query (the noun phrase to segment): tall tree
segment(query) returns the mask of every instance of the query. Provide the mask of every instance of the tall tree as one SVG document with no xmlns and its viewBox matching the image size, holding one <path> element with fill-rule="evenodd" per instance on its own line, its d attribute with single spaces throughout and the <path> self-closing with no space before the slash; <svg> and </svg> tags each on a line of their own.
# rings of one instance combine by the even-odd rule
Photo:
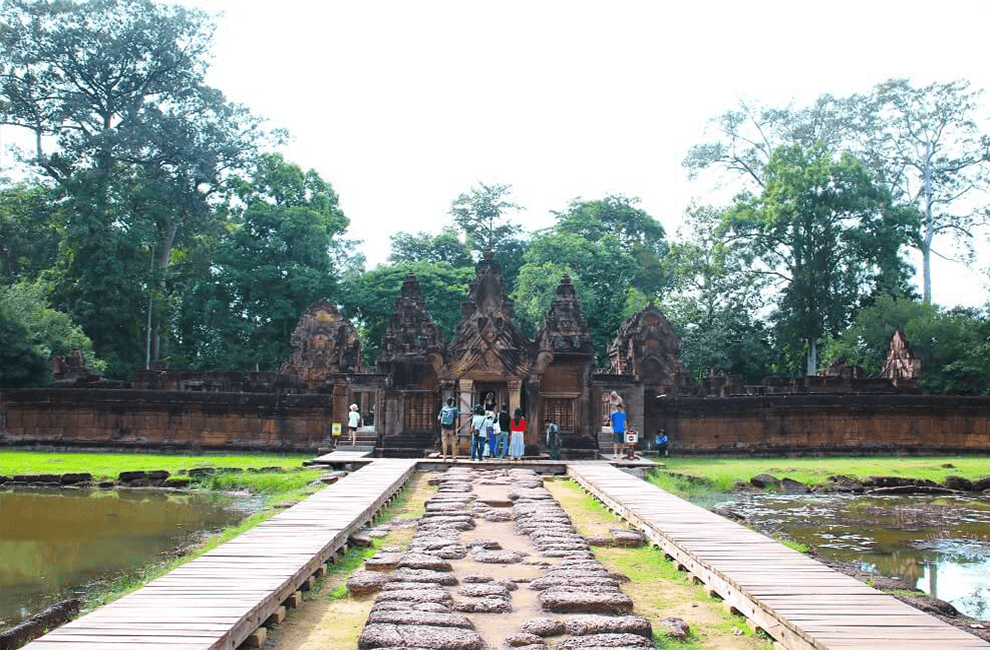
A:
<svg viewBox="0 0 990 650">
<path fill-rule="evenodd" d="M 885 273 L 897 272 L 902 266 L 899 257 L 901 247 L 913 236 L 916 224 L 909 220 L 911 213 L 890 209 L 889 194 L 874 185 L 864 167 L 846 154 L 837 161 L 820 145 L 807 150 L 795 146 L 777 150 L 766 167 L 766 185 L 760 197 L 737 202 L 723 226 L 731 231 L 731 241 L 748 245 L 759 265 L 754 270 L 776 280 L 781 292 L 775 317 L 780 341 L 793 359 L 805 355 L 809 375 L 817 371 L 817 344 L 826 332 L 836 333 L 847 324 L 855 307 Z"/>
<path fill-rule="evenodd" d="M 390 317 L 394 313 L 397 300 L 404 280 L 410 272 L 415 274 L 429 314 L 444 334 L 447 340 L 451 340 L 461 316 L 459 303 L 467 297 L 470 285 L 476 276 L 473 266 L 455 267 L 446 262 L 432 262 L 421 260 L 380 266 L 359 276 L 347 279 L 341 293 L 341 302 L 346 312 L 356 323 L 362 342 L 362 354 L 367 365 L 372 368 L 381 348 L 381 340 Z"/>
<path fill-rule="evenodd" d="M 34 134 L 34 151 L 29 159 L 36 169 L 56 182 L 69 203 L 68 249 L 85 253 L 63 259 L 64 282 L 59 285 L 60 302 L 73 311 L 87 329 L 101 330 L 102 310 L 87 308 L 100 302 L 106 288 L 89 282 L 84 264 L 110 257 L 147 258 L 147 271 L 136 268 L 102 269 L 101 273 L 119 270 L 128 278 L 118 280 L 114 289 L 166 295 L 168 270 L 174 247 L 213 218 L 207 197 L 217 190 L 227 169 L 241 165 L 260 137 L 259 122 L 242 107 L 228 103 L 220 92 L 203 83 L 213 28 L 204 12 L 139 0 L 38 1 L 7 0 L 0 15 L 5 28 L 0 36 L 0 102 L 4 103 L 3 122 L 28 129 Z M 144 328 L 143 298 L 120 301 L 119 327 L 95 337 L 102 348 L 123 345 Z M 120 363 L 112 363 L 112 374 L 125 375 L 136 363 L 134 351 L 121 354 Z"/>
<path fill-rule="evenodd" d="M 500 264 L 504 285 L 508 293 L 512 291 L 528 245 L 527 241 L 521 237 L 521 227 L 507 219 L 508 215 L 522 208 L 510 200 L 511 185 L 505 184 L 488 185 L 480 182 L 478 186 L 473 188 L 453 201 L 450 213 L 456 225 L 464 231 L 466 244 L 478 260 L 483 256 L 485 249 L 491 249 L 495 260 Z"/>
<path fill-rule="evenodd" d="M 205 271 L 210 274 L 207 280 L 200 278 L 195 300 L 183 308 L 179 330 L 188 337 L 178 346 L 183 362 L 191 366 L 248 370 L 256 366 L 265 370 L 277 369 L 291 353 L 290 336 L 301 315 L 317 299 L 337 300 L 337 278 L 332 253 L 349 223 L 339 206 L 336 191 L 313 170 L 305 171 L 274 153 L 258 157 L 250 179 L 232 179 L 232 186 L 244 206 L 233 214 L 226 233 L 218 242 L 209 260 L 189 260 L 193 274 Z"/>
<path fill-rule="evenodd" d="M 520 210 L 520 206 L 509 200 L 512 185 L 479 183 L 478 186 L 460 195 L 453 201 L 450 212 L 458 226 L 462 228 L 468 236 L 471 247 L 479 252 L 487 248 L 494 249 L 498 242 L 516 236 L 520 229 L 518 225 L 504 222 L 508 213 Z"/>
<path fill-rule="evenodd" d="M 766 184 L 766 165 L 778 147 L 797 145 L 806 148 L 819 142 L 831 151 L 851 153 L 867 167 L 874 181 L 889 190 L 893 204 L 913 207 L 925 215 L 923 231 L 912 243 L 923 257 L 923 299 L 931 301 L 931 259 L 936 239 L 948 236 L 969 250 L 976 228 L 987 223 L 990 212 L 990 128 L 978 116 L 981 91 L 972 89 L 966 80 L 938 83 L 916 88 L 906 79 L 893 79 L 877 84 L 870 92 L 841 98 L 824 95 L 808 107 L 769 108 L 742 103 L 739 109 L 728 111 L 712 120 L 714 136 L 710 141 L 693 146 L 682 163 L 694 175 L 707 168 L 721 168 L 741 179 L 748 190 L 759 192 Z"/>
<path fill-rule="evenodd" d="M 50 189 L 43 185 L 28 185 L 23 183 L 0 188 L 0 283 L 33 278 L 55 263 L 61 238 L 58 209 Z"/>
<path fill-rule="evenodd" d="M 632 285 L 646 296 L 657 296 L 667 284 L 661 262 L 668 252 L 666 234 L 661 224 L 643 210 L 636 206 L 640 199 L 616 195 L 597 200 L 573 200 L 566 212 L 556 213 L 559 231 L 576 234 L 590 241 L 595 241 L 606 235 L 614 235 L 622 248 L 636 259 L 638 268 Z"/>
<path fill-rule="evenodd" d="M 750 273 L 751 259 L 749 248 L 727 241 L 726 233 L 718 228 L 725 217 L 725 211 L 707 207 L 689 209 L 680 232 L 680 241 L 671 244 L 669 253 L 664 260 L 665 273 L 671 286 L 663 301 L 665 313 L 682 338 L 681 360 L 698 380 L 712 372 L 728 372 L 743 376 L 748 381 L 755 382 L 773 372 L 776 359 L 771 342 L 771 333 L 757 315 L 767 304 L 766 291 L 767 277 Z"/>
<path fill-rule="evenodd" d="M 931 302 L 931 260 L 935 239 L 948 236 L 971 251 L 975 228 L 990 221 L 990 133 L 985 122 L 981 125 L 976 119 L 982 90 L 972 90 L 968 81 L 936 83 L 915 89 L 907 79 L 892 79 L 876 86 L 869 95 L 857 99 L 860 107 L 856 131 L 861 159 L 877 173 L 879 181 L 889 187 L 895 199 L 918 208 L 924 216 L 922 231 L 917 243 L 923 262 L 923 300 Z"/>
<path fill-rule="evenodd" d="M 597 201 L 574 200 L 567 210 L 556 214 L 557 222 L 553 227 L 534 234 L 526 251 L 513 294 L 524 330 L 533 331 L 541 324 L 561 276 L 567 274 L 573 279 L 584 313 L 589 314 L 589 324 L 599 363 L 604 365 L 607 359 L 606 350 L 623 319 L 636 307 L 642 308 L 647 300 L 657 296 L 664 285 L 661 273 L 651 268 L 650 263 L 658 263 L 657 252 L 667 250 L 662 228 L 648 215 L 632 205 L 633 201 L 622 197 L 608 197 Z"/>
<path fill-rule="evenodd" d="M 391 246 L 392 250 L 388 258 L 391 263 L 398 264 L 418 262 L 447 263 L 454 267 L 471 267 L 474 263 L 468 248 L 460 239 L 456 230 L 451 227 L 445 227 L 440 234 L 434 236 L 426 232 L 421 232 L 414 234 L 401 232 L 391 236 Z"/>
</svg>

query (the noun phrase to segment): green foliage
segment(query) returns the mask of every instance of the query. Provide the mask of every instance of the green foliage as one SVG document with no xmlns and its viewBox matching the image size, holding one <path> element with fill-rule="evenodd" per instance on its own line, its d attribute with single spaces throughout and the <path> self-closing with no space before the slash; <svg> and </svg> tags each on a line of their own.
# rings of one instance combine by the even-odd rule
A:
<svg viewBox="0 0 990 650">
<path fill-rule="evenodd" d="M 932 393 L 946 392 L 980 394 L 990 393 L 990 367 L 986 364 L 990 356 L 990 318 L 986 310 L 956 308 L 949 310 L 914 300 L 881 296 L 872 304 L 858 310 L 851 325 L 837 336 L 829 339 L 824 349 L 828 360 L 840 355 L 871 374 L 879 373 L 886 359 L 894 331 L 900 329 L 912 346 L 914 353 L 923 359 L 921 386 Z"/>
<path fill-rule="evenodd" d="M 899 251 L 914 235 L 916 225 L 911 212 L 891 210 L 888 193 L 874 186 L 864 167 L 846 154 L 837 161 L 819 145 L 806 151 L 799 147 L 782 148 L 774 153 L 766 170 L 766 184 L 760 197 L 739 199 L 723 223 L 731 241 L 747 246 L 759 264 L 755 271 L 775 280 L 781 291 L 774 318 L 780 346 L 794 369 L 802 357 L 808 357 L 808 372 L 816 368 L 815 349 L 824 333 L 837 333 L 845 327 L 855 306 L 877 286 L 897 286 L 898 280 L 885 279 L 904 271 Z"/>
<path fill-rule="evenodd" d="M 460 316 L 460 301 L 466 298 L 470 284 L 476 278 L 473 267 L 454 267 L 444 262 L 434 263 L 420 261 L 378 267 L 361 275 L 346 279 L 341 292 L 341 302 L 345 311 L 358 327 L 362 340 L 362 352 L 367 366 L 372 366 L 381 349 L 381 338 L 390 317 L 394 312 L 402 284 L 409 273 L 415 274 L 429 314 L 448 340 L 452 337 Z"/>
<path fill-rule="evenodd" d="M 923 299 L 931 301 L 929 262 L 935 238 L 950 237 L 967 247 L 973 241 L 976 227 L 987 222 L 988 206 L 986 196 L 990 186 L 990 158 L 986 154 L 989 135 L 978 122 L 982 90 L 972 90 L 968 81 L 938 82 L 915 88 L 907 79 L 891 79 L 876 85 L 870 92 L 842 98 L 823 95 L 809 106 L 765 107 L 743 103 L 712 120 L 719 138 L 693 146 L 682 163 L 693 173 L 716 166 L 742 178 L 748 188 L 762 189 L 768 181 L 767 165 L 778 148 L 796 146 L 806 149 L 819 143 L 831 151 L 851 153 L 865 165 L 872 180 L 890 194 L 893 205 L 923 215 L 923 233 L 910 242 L 922 252 L 924 269 Z"/>
<path fill-rule="evenodd" d="M 47 385 L 51 380 L 46 358 L 40 354 L 30 340 L 27 331 L 20 323 L 9 318 L 5 310 L 0 309 L 0 388 L 11 388 Z"/>
<path fill-rule="evenodd" d="M 727 240 L 726 233 L 718 227 L 725 218 L 725 212 L 711 208 L 692 208 L 686 215 L 681 241 L 672 245 L 663 263 L 672 288 L 663 302 L 665 314 L 682 338 L 681 360 L 697 380 L 713 372 L 735 373 L 752 384 L 774 372 L 777 359 L 769 329 L 756 316 L 765 306 L 765 276 L 751 273 L 750 248 Z"/>
<path fill-rule="evenodd" d="M 453 267 L 473 267 L 474 262 L 467 246 L 461 242 L 456 231 L 448 226 L 443 229 L 439 235 L 434 236 L 422 231 L 416 234 L 398 233 L 391 236 L 391 252 L 388 259 L 392 264 L 398 264 L 419 262 L 438 263 L 446 263 Z"/>
<path fill-rule="evenodd" d="M 856 480 L 867 480 L 870 476 L 889 475 L 944 482 L 945 478 L 952 475 L 975 479 L 986 475 L 988 458 L 984 456 L 941 456 L 799 457 L 736 458 L 699 456 L 689 457 L 671 457 L 662 459 L 667 468 L 653 470 L 648 479 L 664 489 L 694 501 L 690 490 L 694 485 L 709 486 L 706 493 L 731 491 L 736 483 L 747 483 L 751 477 L 766 472 L 779 478 L 787 477 L 811 485 L 827 485 L 829 475 L 844 475 Z M 689 486 L 687 492 L 677 485 Z"/>
<path fill-rule="evenodd" d="M 232 215 L 222 236 L 209 248 L 191 248 L 191 257 L 182 259 L 176 264 L 191 275 L 183 278 L 189 292 L 177 318 L 176 329 L 182 336 L 176 346 L 177 355 L 186 367 L 248 371 L 256 365 L 263 370 L 276 370 L 291 355 L 290 338 L 302 312 L 319 299 L 335 300 L 338 286 L 332 254 L 349 222 L 339 208 L 335 190 L 314 171 L 303 172 L 297 165 L 285 162 L 278 153 L 260 156 L 255 162 L 250 180 L 235 178 L 230 184 L 244 206 Z"/>
<path fill-rule="evenodd" d="M 558 223 L 557 228 L 562 232 L 573 233 L 593 242 L 607 235 L 615 235 L 621 248 L 636 260 L 638 270 L 632 281 L 632 286 L 647 296 L 653 297 L 662 292 L 668 282 L 661 262 L 669 250 L 662 225 L 640 208 L 634 207 L 640 199 L 614 195 L 599 200 L 587 201 L 573 200 L 567 212 L 557 213 Z"/>
<path fill-rule="evenodd" d="M 203 84 L 213 27 L 203 11 L 156 4 L 148 0 L 96 0 L 52 3 L 11 0 L 4 4 L 0 18 L 7 28 L 0 35 L 4 76 L 0 80 L 3 123 L 27 129 L 36 136 L 31 164 L 56 184 L 64 207 L 64 238 L 55 275 L 54 306 L 71 314 L 90 335 L 111 376 L 124 377 L 143 364 L 150 333 L 152 358 L 156 358 L 164 328 L 181 296 L 174 295 L 169 275 L 173 252 L 206 233 L 215 232 L 217 225 L 209 197 L 218 190 L 224 172 L 242 165 L 261 137 L 257 120 L 242 107 L 228 103 L 221 93 Z"/>
<path fill-rule="evenodd" d="M 651 266 L 666 249 L 662 228 L 650 217 L 633 206 L 634 200 L 621 197 L 609 197 L 598 201 L 573 201 L 567 212 L 557 213 L 557 225 L 533 235 L 525 254 L 512 296 L 524 331 L 531 334 L 541 325 L 560 279 L 565 274 L 572 278 L 583 313 L 588 319 L 599 365 L 607 365 L 606 347 L 614 338 L 619 326 L 635 306 L 641 307 L 662 289 L 664 282 L 657 277 L 664 275 Z"/>
<path fill-rule="evenodd" d="M 292 454 L 229 454 L 215 453 L 191 454 L 137 453 L 106 451 L 98 452 L 81 452 L 69 451 L 56 453 L 3 449 L 0 452 L 0 474 L 9 475 L 17 474 L 72 473 L 89 472 L 97 479 L 116 479 L 121 471 L 144 471 L 165 470 L 175 473 L 181 470 L 209 467 L 226 468 L 280 468 L 284 470 L 299 468 L 304 460 L 310 459 L 312 455 Z"/>
<path fill-rule="evenodd" d="M 43 281 L 22 281 L 16 284 L 0 288 L 0 311 L 12 314 L 26 329 L 38 352 L 45 358 L 55 355 L 67 355 L 76 350 L 82 351 L 90 368 L 96 371 L 101 371 L 105 364 L 94 356 L 92 342 L 67 314 L 51 309 L 46 295 L 48 287 Z"/>
<path fill-rule="evenodd" d="M 477 187 L 459 195 L 452 203 L 450 212 L 456 224 L 466 233 L 470 248 L 480 253 L 486 248 L 494 249 L 500 241 L 514 238 L 521 228 L 517 225 L 503 222 L 507 213 L 520 210 L 520 206 L 509 200 L 512 185 L 479 183 Z"/>
<path fill-rule="evenodd" d="M 50 189 L 42 185 L 29 185 L 23 183 L 0 188 L 0 266 L 0 282 L 14 282 L 20 279 L 34 279 L 43 271 L 51 267 L 55 262 L 61 237 L 53 194 Z"/>
</svg>

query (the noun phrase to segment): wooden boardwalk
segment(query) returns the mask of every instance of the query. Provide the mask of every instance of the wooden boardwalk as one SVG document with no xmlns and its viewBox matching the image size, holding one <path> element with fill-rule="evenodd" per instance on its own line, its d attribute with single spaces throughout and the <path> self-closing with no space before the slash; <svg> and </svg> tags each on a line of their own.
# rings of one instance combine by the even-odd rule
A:
<svg viewBox="0 0 990 650">
<path fill-rule="evenodd" d="M 691 504 L 604 462 L 570 463 L 567 473 L 615 512 L 645 532 L 651 540 L 723 598 L 726 604 L 766 631 L 787 649 L 847 648 L 913 650 L 990 648 L 989 644 L 824 565 L 740 525 Z"/>
<path fill-rule="evenodd" d="M 347 543 L 348 537 L 366 523 L 403 486 L 416 468 L 416 459 L 375 459 L 371 465 L 355 472 L 247 532 L 112 603 L 60 627 L 24 647 L 33 650 L 139 650 L 235 649 Z"/>
</svg>

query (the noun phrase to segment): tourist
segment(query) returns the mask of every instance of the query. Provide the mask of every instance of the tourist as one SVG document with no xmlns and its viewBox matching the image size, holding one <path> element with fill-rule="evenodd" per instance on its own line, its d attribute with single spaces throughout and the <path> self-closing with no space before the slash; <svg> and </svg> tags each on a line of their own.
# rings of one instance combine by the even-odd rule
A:
<svg viewBox="0 0 990 650">
<path fill-rule="evenodd" d="M 561 439 L 558 425 L 552 420 L 546 420 L 547 427 L 546 430 L 548 452 L 550 460 L 561 460 Z"/>
<path fill-rule="evenodd" d="M 507 457 L 508 453 L 509 434 L 511 417 L 509 413 L 507 404 L 503 404 L 498 418 L 499 426 L 499 432 L 497 435 L 496 446 L 497 452 L 496 456 L 503 459 Z"/>
<path fill-rule="evenodd" d="M 348 416 L 348 430 L 350 434 L 350 446 L 356 446 L 356 440 L 357 430 L 361 423 L 361 416 L 359 412 L 359 408 L 357 404 L 351 404 Z"/>
<path fill-rule="evenodd" d="M 479 404 L 474 407 L 474 415 L 472 419 L 472 431 L 471 460 L 482 460 L 485 443 L 485 435 L 486 421 L 485 412 L 482 405 Z"/>
<path fill-rule="evenodd" d="M 458 419 L 460 414 L 458 408 L 456 407 L 454 398 L 448 398 L 446 404 L 441 410 L 437 418 L 440 423 L 441 429 L 441 451 L 442 459 L 445 463 L 448 458 L 448 448 L 453 459 L 457 461 L 458 450 L 456 432 Z"/>
<path fill-rule="evenodd" d="M 609 396 L 610 408 L 610 413 L 615 412 L 619 406 L 624 404 L 623 398 L 615 391 L 611 391 Z"/>
<path fill-rule="evenodd" d="M 497 437 L 499 430 L 499 421 L 498 417 L 493 410 L 485 412 L 486 423 L 485 427 L 487 448 L 484 455 L 494 458 L 496 454 Z"/>
<path fill-rule="evenodd" d="M 658 454 L 661 454 L 666 457 L 670 454 L 668 452 L 669 448 L 669 437 L 665 434 L 664 429 L 659 429 L 656 438 L 656 446 Z"/>
<path fill-rule="evenodd" d="M 611 423 L 613 434 L 613 459 L 619 459 L 619 454 L 620 446 L 624 444 L 624 437 L 626 426 L 626 415 L 624 411 L 624 407 L 621 403 L 616 406 L 616 410 L 610 416 Z"/>
<path fill-rule="evenodd" d="M 509 456 L 514 459 L 518 459 L 523 456 L 525 449 L 524 434 L 526 427 L 526 423 L 523 417 L 523 412 L 521 408 L 516 408 L 514 412 L 514 416 L 510 422 L 510 433 Z"/>
</svg>

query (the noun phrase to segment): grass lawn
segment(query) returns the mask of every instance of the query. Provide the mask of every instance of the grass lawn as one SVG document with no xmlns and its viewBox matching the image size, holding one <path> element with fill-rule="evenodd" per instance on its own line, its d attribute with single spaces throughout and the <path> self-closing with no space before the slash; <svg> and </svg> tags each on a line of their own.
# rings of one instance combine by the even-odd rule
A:
<svg viewBox="0 0 990 650">
<path fill-rule="evenodd" d="M 182 453 L 168 454 L 151 451 L 144 453 L 106 451 L 102 452 L 42 452 L 0 449 L 0 475 L 37 474 L 91 473 L 95 480 L 116 479 L 121 471 L 156 470 L 166 470 L 173 474 L 181 470 L 207 467 L 248 469 L 252 468 L 275 467 L 286 469 L 299 469 L 303 461 L 312 458 L 312 454 L 262 454 Z"/>
<path fill-rule="evenodd" d="M 666 470 L 660 470 L 661 480 L 667 480 L 663 475 L 673 473 L 703 479 L 708 485 L 706 489 L 729 493 L 737 482 L 747 483 L 755 475 L 766 473 L 781 479 L 786 477 L 811 485 L 828 483 L 828 476 L 843 475 L 858 481 L 879 475 L 931 480 L 940 483 L 949 475 L 975 479 L 990 475 L 990 456 L 897 456 L 732 458 L 699 456 L 660 458 L 656 460 L 666 465 Z M 684 488 L 691 480 L 675 479 Z"/>
</svg>

